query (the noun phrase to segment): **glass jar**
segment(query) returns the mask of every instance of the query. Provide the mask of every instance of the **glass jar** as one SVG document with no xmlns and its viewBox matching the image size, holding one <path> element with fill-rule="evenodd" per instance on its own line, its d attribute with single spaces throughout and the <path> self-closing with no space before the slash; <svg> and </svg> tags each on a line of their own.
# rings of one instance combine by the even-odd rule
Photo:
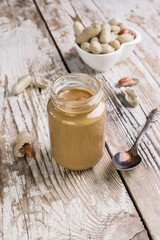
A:
<svg viewBox="0 0 160 240">
<path fill-rule="evenodd" d="M 102 157 L 104 149 L 105 135 L 106 104 L 103 98 L 100 83 L 95 77 L 86 74 L 78 73 L 72 73 L 60 77 L 53 82 L 51 86 L 51 97 L 48 103 L 47 108 L 49 120 L 49 127 L 51 146 L 53 156 L 57 163 L 66 168 L 72 170 L 81 170 L 88 169 L 94 166 Z M 74 90 L 75 96 L 79 91 L 83 95 L 88 94 L 89 98 L 85 98 L 82 96 L 78 97 L 71 100 L 71 96 L 69 96 Z M 61 97 L 68 94 L 68 98 Z"/>
</svg>

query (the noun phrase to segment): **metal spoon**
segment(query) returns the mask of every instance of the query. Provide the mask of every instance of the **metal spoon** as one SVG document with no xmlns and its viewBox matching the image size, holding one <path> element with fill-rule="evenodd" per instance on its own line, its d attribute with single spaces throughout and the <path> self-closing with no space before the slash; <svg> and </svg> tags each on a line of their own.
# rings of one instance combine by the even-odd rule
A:
<svg viewBox="0 0 160 240">
<path fill-rule="evenodd" d="M 155 109 L 153 109 L 148 116 L 146 123 L 140 133 L 133 146 L 131 149 L 125 152 L 118 152 L 117 155 L 116 153 L 112 159 L 113 164 L 116 169 L 119 170 L 129 170 L 136 167 L 141 161 L 142 160 L 140 156 L 139 156 L 137 151 L 138 147 L 139 144 L 141 140 L 144 135 L 154 122 L 158 119 L 160 115 L 160 110 L 159 112 L 157 108 Z"/>
</svg>

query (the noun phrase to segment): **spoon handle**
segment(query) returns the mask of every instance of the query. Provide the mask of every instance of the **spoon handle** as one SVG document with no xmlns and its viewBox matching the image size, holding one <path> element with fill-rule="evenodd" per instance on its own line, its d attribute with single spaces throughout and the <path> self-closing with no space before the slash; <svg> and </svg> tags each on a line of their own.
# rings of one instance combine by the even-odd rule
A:
<svg viewBox="0 0 160 240">
<path fill-rule="evenodd" d="M 134 147 L 137 148 L 140 142 L 144 135 L 151 126 L 160 116 L 160 110 L 159 112 L 157 108 L 155 109 L 153 109 L 148 116 L 148 118 L 145 125 L 144 126 L 135 142 Z"/>
</svg>

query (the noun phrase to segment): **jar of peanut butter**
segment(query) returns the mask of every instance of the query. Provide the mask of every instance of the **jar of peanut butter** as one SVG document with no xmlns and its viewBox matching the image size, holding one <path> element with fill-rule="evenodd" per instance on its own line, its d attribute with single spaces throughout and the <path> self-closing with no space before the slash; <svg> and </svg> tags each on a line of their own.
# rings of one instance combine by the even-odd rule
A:
<svg viewBox="0 0 160 240">
<path fill-rule="evenodd" d="M 49 118 L 49 127 L 51 146 L 53 156 L 57 163 L 66 168 L 72 170 L 81 170 L 88 169 L 94 166 L 102 157 L 104 149 L 105 135 L 106 104 L 102 96 L 102 92 L 100 82 L 94 77 L 86 74 L 78 73 L 72 73 L 60 77 L 51 84 L 51 97 L 48 103 L 47 109 Z"/>
</svg>

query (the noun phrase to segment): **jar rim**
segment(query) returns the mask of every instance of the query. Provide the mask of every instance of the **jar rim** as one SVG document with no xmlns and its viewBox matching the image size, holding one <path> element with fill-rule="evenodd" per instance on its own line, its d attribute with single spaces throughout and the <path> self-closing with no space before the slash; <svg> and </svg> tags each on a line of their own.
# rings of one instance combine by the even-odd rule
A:
<svg viewBox="0 0 160 240">
<path fill-rule="evenodd" d="M 95 80 L 98 86 L 98 88 L 94 95 L 87 99 L 80 100 L 78 101 L 79 105 L 81 103 L 86 103 L 90 101 L 91 101 L 97 97 L 97 96 L 101 91 L 101 87 L 100 83 L 98 79 L 92 75 L 84 73 L 81 73 L 76 72 L 72 73 L 68 73 L 56 78 L 51 84 L 50 86 L 50 90 L 51 92 L 58 101 L 64 102 L 68 102 L 77 103 L 77 101 L 75 100 L 69 100 L 58 97 L 58 94 L 55 93 L 52 88 L 53 88 L 53 87 L 57 81 L 61 79 L 66 77 L 67 79 L 70 76 L 76 77 L 80 76 L 84 76 L 85 78 L 85 76 L 91 78 Z"/>
<path fill-rule="evenodd" d="M 95 108 L 97 104 L 98 104 L 102 97 L 101 85 L 99 81 L 93 76 L 88 74 L 80 73 L 68 73 L 57 78 L 50 86 L 51 96 L 51 100 L 53 103 L 58 109 L 63 111 L 67 113 L 79 113 L 87 111 L 89 111 L 94 108 Z M 62 90 L 72 89 L 71 88 L 87 89 L 93 93 L 93 95 L 89 98 L 77 101 L 75 100 L 70 100 L 64 99 L 58 96 L 59 92 Z"/>
</svg>

